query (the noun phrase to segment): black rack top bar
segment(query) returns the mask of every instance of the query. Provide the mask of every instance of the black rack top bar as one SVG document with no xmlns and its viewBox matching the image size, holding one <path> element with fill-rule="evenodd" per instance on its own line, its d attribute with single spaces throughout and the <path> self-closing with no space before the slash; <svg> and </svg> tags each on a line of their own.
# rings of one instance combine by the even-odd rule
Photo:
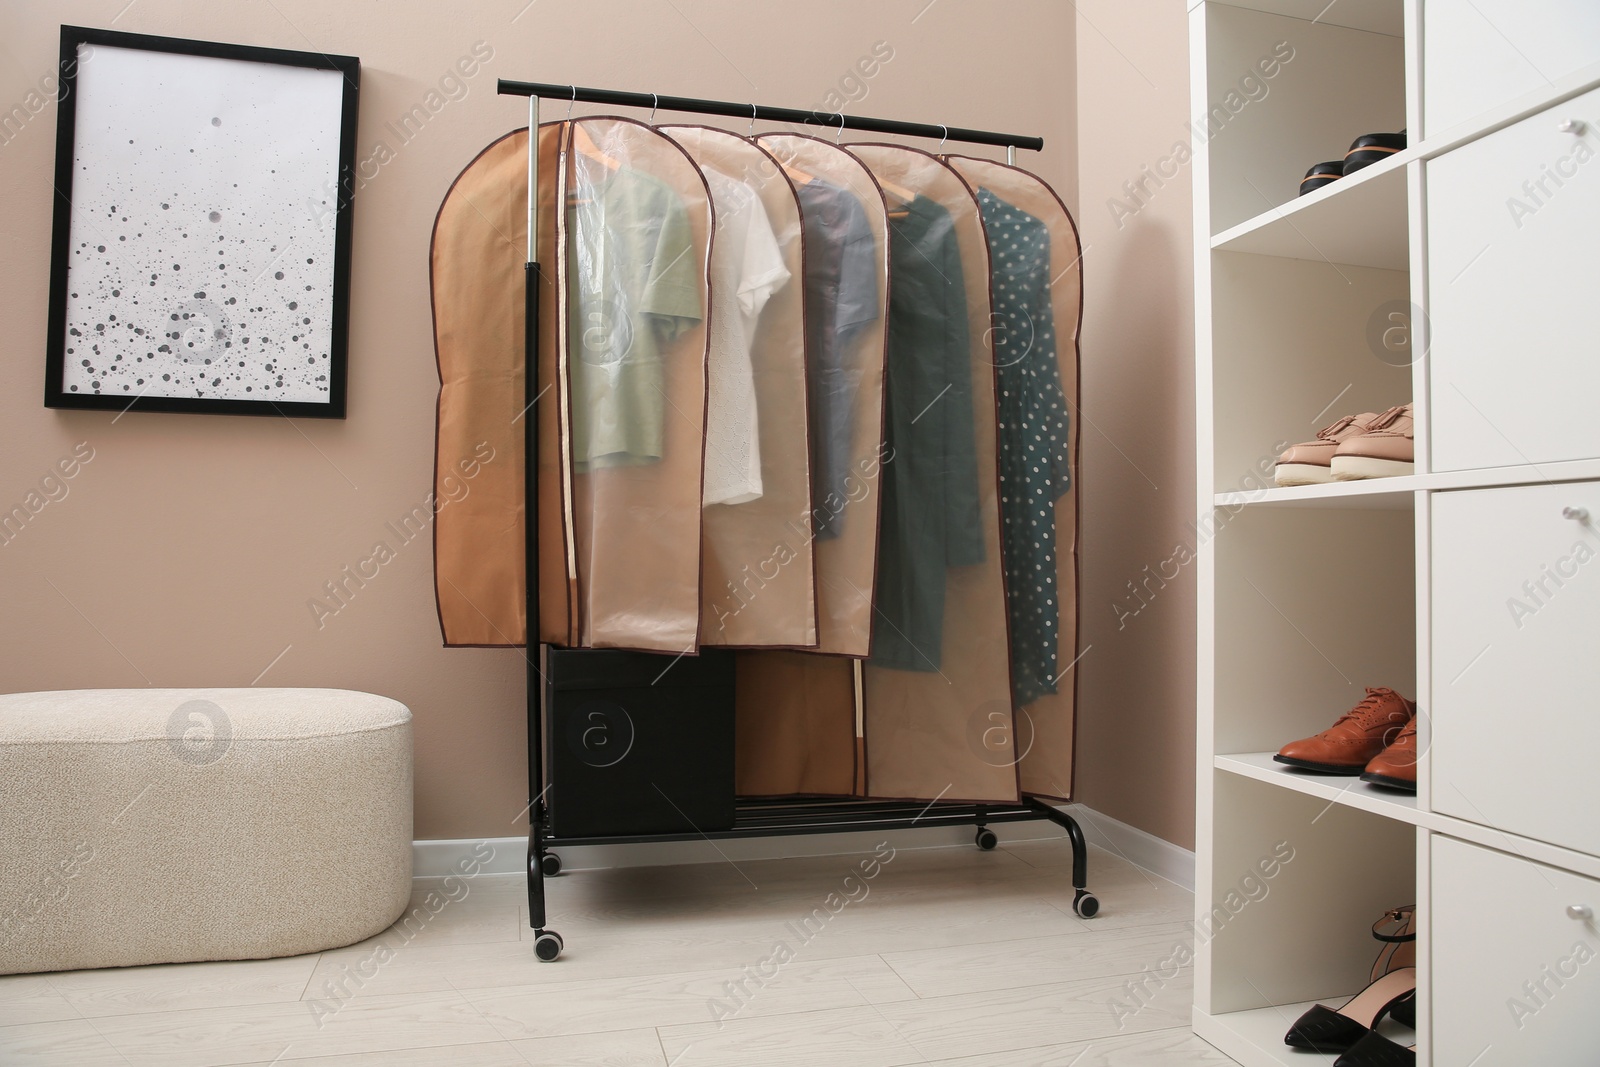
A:
<svg viewBox="0 0 1600 1067">
<path fill-rule="evenodd" d="M 496 91 L 501 95 L 536 97 L 556 101 L 570 101 L 652 109 L 811 125 L 825 131 L 852 130 L 928 138 L 1040 151 L 1045 142 L 1039 137 L 806 110 L 703 99 L 499 79 Z"/>
</svg>

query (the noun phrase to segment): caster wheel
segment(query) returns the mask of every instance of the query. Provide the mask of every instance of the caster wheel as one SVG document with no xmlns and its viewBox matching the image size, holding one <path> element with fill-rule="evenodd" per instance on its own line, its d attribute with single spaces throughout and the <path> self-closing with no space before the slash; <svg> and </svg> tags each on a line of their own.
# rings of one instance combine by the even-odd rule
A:
<svg viewBox="0 0 1600 1067">
<path fill-rule="evenodd" d="M 554 853 L 544 853 L 540 858 L 541 873 L 546 877 L 553 877 L 561 873 L 562 863 L 560 857 Z"/>
<path fill-rule="evenodd" d="M 991 830 L 985 827 L 977 830 L 975 837 L 975 842 L 978 848 L 986 851 L 994 849 L 998 843 L 997 835 Z"/>
<path fill-rule="evenodd" d="M 564 943 L 560 935 L 554 931 L 547 930 L 539 933 L 535 940 L 535 951 L 537 958 L 543 962 L 551 962 L 557 959 L 564 947 Z"/>
<path fill-rule="evenodd" d="M 1096 915 L 1100 907 L 1098 899 L 1091 893 L 1084 890 L 1080 890 L 1076 893 L 1073 905 L 1074 912 L 1080 917 L 1090 918 Z"/>
</svg>

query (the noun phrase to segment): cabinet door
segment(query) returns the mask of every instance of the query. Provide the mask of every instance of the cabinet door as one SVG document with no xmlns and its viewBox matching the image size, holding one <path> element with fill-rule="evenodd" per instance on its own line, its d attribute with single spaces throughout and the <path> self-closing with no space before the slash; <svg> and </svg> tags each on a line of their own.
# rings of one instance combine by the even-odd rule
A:
<svg viewBox="0 0 1600 1067">
<path fill-rule="evenodd" d="M 1432 499 L 1432 691 L 1431 726 L 1432 807 L 1435 811 L 1600 856 L 1600 627 L 1600 482 L 1580 483 L 1433 493 Z"/>
<path fill-rule="evenodd" d="M 1432 469 L 1463 470 L 1600 456 L 1600 338 L 1593 310 L 1600 283 L 1600 90 L 1596 90 L 1456 149 L 1427 163 L 1428 314 L 1430 322 Z"/>
<path fill-rule="evenodd" d="M 1434 834 L 1431 840 L 1433 992 L 1433 1063 L 1442 1067 L 1590 1067 L 1600 1060 L 1600 933 L 1592 916 L 1600 912 L 1600 882 Z"/>
<path fill-rule="evenodd" d="M 1600 7 L 1591 0 L 1450 0 L 1423 4 L 1423 60 L 1425 133 L 1431 138 L 1494 107 L 1548 86 L 1552 81 L 1600 61 Z"/>
</svg>

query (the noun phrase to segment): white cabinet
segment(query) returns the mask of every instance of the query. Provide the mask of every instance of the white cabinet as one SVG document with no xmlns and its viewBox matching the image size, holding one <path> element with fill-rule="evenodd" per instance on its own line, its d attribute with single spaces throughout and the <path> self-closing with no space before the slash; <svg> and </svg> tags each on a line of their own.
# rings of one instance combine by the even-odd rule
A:
<svg viewBox="0 0 1600 1067">
<path fill-rule="evenodd" d="M 1587 0 L 1431 0 L 1423 5 L 1425 134 L 1431 138 L 1490 109 L 1536 91 L 1600 59 L 1600 4 Z"/>
<path fill-rule="evenodd" d="M 1433 1063 L 1442 1067 L 1590 1067 L 1600 1061 L 1600 934 L 1594 916 L 1600 913 L 1600 882 L 1436 834 L 1432 839 Z"/>
<path fill-rule="evenodd" d="M 1450 471 L 1600 457 L 1600 323 L 1594 318 L 1595 298 L 1600 289 L 1600 96 L 1600 89 L 1560 104 L 1426 163 L 1433 470 Z"/>
<path fill-rule="evenodd" d="M 1425 1067 L 1600 1066 L 1600 932 L 1587 908 L 1600 912 L 1600 309 L 1600 0 L 1190 0 L 1193 109 L 1195 198 L 1197 514 L 1193 540 L 1198 617 L 1195 1031 L 1246 1067 L 1330 1067 L 1336 1058 L 1284 1047 L 1283 1030 L 1313 999 L 1335 1004 L 1363 986 L 1367 913 L 1418 900 L 1418 1025 L 1390 1030 Z M 1300 773 L 1273 760 L 1280 744 L 1322 730 L 1376 684 L 1417 698 L 1422 749 L 1416 795 L 1354 779 Z M 1277 442 L 1303 440 L 1336 417 L 1413 400 L 1419 437 L 1414 475 L 1296 487 L 1271 485 Z M 1300 198 L 1286 184 L 1360 134 L 1404 124 L 1413 136 L 1407 152 Z M 1242 69 L 1279 40 L 1294 57 L 1228 106 Z M 1244 906 L 1243 880 L 1259 857 L 1281 846 L 1295 857 Z M 1389 331 L 1409 321 L 1427 345 L 1393 346 Z"/>
<path fill-rule="evenodd" d="M 1435 493 L 1432 498 L 1432 810 L 1593 854 L 1600 854 L 1600 717 L 1593 713 L 1600 698 L 1600 510 L 1600 482 L 1562 484 Z"/>
</svg>

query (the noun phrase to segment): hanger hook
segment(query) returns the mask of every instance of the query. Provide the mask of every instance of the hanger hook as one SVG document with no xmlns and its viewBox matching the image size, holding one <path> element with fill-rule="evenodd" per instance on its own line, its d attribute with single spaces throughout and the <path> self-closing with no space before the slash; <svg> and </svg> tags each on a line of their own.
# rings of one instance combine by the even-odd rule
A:
<svg viewBox="0 0 1600 1067">
<path fill-rule="evenodd" d="M 569 102 L 569 107 L 566 118 L 566 121 L 571 121 L 573 108 L 576 101 L 576 85 L 571 85 L 571 99 Z"/>
<path fill-rule="evenodd" d="M 845 117 L 842 113 L 838 113 L 839 123 L 839 128 L 836 134 L 836 144 L 840 143 L 845 127 Z"/>
<path fill-rule="evenodd" d="M 942 152 L 948 139 L 948 127 L 944 125 L 941 125 L 941 129 L 943 133 L 939 146 L 939 150 Z"/>
<path fill-rule="evenodd" d="M 649 124 L 654 125 L 658 102 L 658 95 L 652 92 L 652 108 L 649 119 Z"/>
<path fill-rule="evenodd" d="M 756 104 L 752 104 L 752 115 L 749 127 L 748 135 L 752 137 L 754 136 L 754 129 L 757 118 L 758 109 Z"/>
</svg>

